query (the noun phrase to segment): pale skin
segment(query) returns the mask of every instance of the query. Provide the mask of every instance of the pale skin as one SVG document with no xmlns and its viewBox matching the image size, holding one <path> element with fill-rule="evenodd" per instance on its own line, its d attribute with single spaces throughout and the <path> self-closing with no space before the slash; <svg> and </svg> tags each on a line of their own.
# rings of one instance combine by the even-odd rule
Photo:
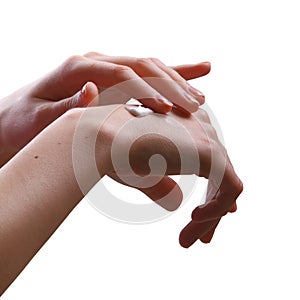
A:
<svg viewBox="0 0 300 300">
<path fill-rule="evenodd" d="M 101 93 L 112 86 L 125 81 L 134 83 L 134 87 L 130 86 L 124 93 L 118 93 L 111 96 L 105 97 L 106 104 L 124 103 L 131 98 L 136 98 L 146 106 L 160 113 L 166 113 L 172 109 L 173 101 L 176 101 L 176 105 L 189 112 L 195 111 L 204 101 L 204 95 L 186 82 L 188 80 L 206 75 L 210 70 L 210 63 L 204 63 L 168 67 L 157 59 L 153 58 L 115 57 L 103 55 L 95 52 L 91 52 L 81 56 L 73 56 L 69 58 L 60 66 L 48 74 L 8 96 L 0 100 L 0 166 L 10 159 L 36 135 L 52 122 L 68 110 L 77 107 L 83 107 L 96 104 L 91 103 L 96 93 Z M 155 82 L 144 81 L 143 78 L 147 79 L 156 78 L 167 80 L 168 87 L 159 85 Z M 103 103 L 95 103 L 98 105 Z"/>
<path fill-rule="evenodd" d="M 0 170 L 0 292 L 1 295 L 84 196 L 74 173 L 72 154 L 75 130 L 80 128 L 79 141 L 75 146 L 79 157 L 86 158 L 89 141 L 97 134 L 95 157 L 99 172 L 97 176 L 82 164 L 80 171 L 86 180 L 85 185 L 87 190 L 93 187 L 102 176 L 107 175 L 121 182 L 118 175 L 131 174 L 126 168 L 116 169 L 112 162 L 111 151 L 112 144 L 119 130 L 127 122 L 135 119 L 122 105 L 110 105 L 108 106 L 70 109 L 67 113 L 61 108 L 61 117 L 54 115 L 38 128 L 46 128 L 28 144 L 36 132 L 24 138 L 23 144 L 27 144 L 23 149 L 21 145 L 14 144 L 10 149 L 22 149 L 7 163 Z M 143 176 L 149 173 L 148 161 L 151 154 L 158 153 L 165 157 L 168 163 L 165 174 L 152 174 L 163 177 L 158 184 L 150 188 L 139 188 L 160 205 L 172 211 L 179 206 L 182 197 L 179 187 L 167 175 L 182 173 L 180 160 L 174 147 L 163 136 L 147 135 L 148 130 L 160 122 L 168 129 L 175 132 L 173 120 L 184 126 L 195 142 L 195 149 L 201 163 L 198 170 L 192 164 L 184 169 L 184 174 L 194 174 L 210 178 L 212 152 L 217 155 L 218 166 L 225 169 L 223 179 L 214 199 L 200 208 L 196 208 L 192 215 L 193 219 L 181 232 L 180 242 L 183 247 L 190 247 L 198 238 L 203 242 L 209 242 L 219 221 L 227 212 L 236 210 L 235 202 L 242 189 L 242 184 L 234 171 L 223 146 L 219 141 L 206 113 L 200 109 L 192 114 L 181 114 L 174 108 L 168 115 L 156 114 L 139 119 L 140 125 L 135 127 L 136 133 L 145 137 L 136 141 L 134 148 L 130 155 L 130 161 L 134 171 Z M 79 95 L 64 97 L 58 94 L 56 99 L 80 99 L 80 105 L 74 100 L 76 107 L 92 102 L 97 95 L 100 84 L 88 82 L 85 92 Z M 199 65 L 171 68 L 188 79 L 203 75 L 208 72 L 207 65 Z M 189 157 L 191 150 L 188 141 L 182 136 L 174 134 L 174 142 L 182 147 L 184 155 Z M 126 131 L 117 137 L 120 145 L 126 144 L 133 132 Z M 159 199 L 174 189 L 177 197 L 159 203 Z M 45 88 L 43 79 L 38 86 L 29 86 L 29 90 L 35 89 L 40 92 Z M 160 111 L 160 104 L 156 107 L 158 112 L 169 112 L 169 105 L 163 106 L 166 111 Z M 48 74 L 52 80 L 46 85 L 51 88 L 51 82 L 59 79 Z M 199 103 L 203 101 L 203 97 L 198 97 Z M 94 78 L 85 78 L 86 83 Z M 145 106 L 151 101 L 146 99 Z M 106 116 L 110 117 L 103 123 Z M 50 100 L 56 103 L 60 100 Z M 83 114 L 89 118 L 82 118 Z M 68 93 L 74 92 L 75 88 Z"/>
</svg>

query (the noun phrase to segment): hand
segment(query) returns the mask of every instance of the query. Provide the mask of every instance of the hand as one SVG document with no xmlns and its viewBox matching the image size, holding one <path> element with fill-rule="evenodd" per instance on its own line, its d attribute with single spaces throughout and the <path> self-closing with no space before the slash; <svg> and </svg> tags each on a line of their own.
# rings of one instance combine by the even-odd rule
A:
<svg viewBox="0 0 300 300">
<path fill-rule="evenodd" d="M 93 80 L 97 84 L 100 94 L 99 100 L 95 103 L 102 105 L 109 104 L 126 103 L 130 98 L 134 98 L 140 101 L 143 105 L 160 113 L 165 113 L 171 110 L 173 103 L 188 112 L 196 112 L 199 106 L 204 103 L 204 95 L 187 83 L 186 79 L 196 78 L 193 75 L 195 70 L 201 71 L 197 77 L 207 74 L 210 70 L 210 63 L 203 63 L 198 65 L 189 65 L 179 66 L 174 68 L 168 67 L 159 60 L 155 58 L 116 57 L 103 55 L 95 52 L 91 52 L 84 55 L 85 61 L 79 58 L 79 64 L 87 65 L 88 69 L 95 68 L 100 68 L 106 77 L 102 76 L 99 78 L 100 70 Z M 183 77 L 185 73 L 188 77 Z M 111 88 L 107 92 L 107 88 Z"/>
<path fill-rule="evenodd" d="M 236 208 L 236 200 L 242 190 L 242 183 L 235 173 L 224 146 L 220 142 L 206 112 L 200 109 L 189 117 L 183 117 L 175 110 L 168 115 L 154 114 L 139 118 L 134 117 L 122 107 L 111 106 L 103 116 L 103 109 L 91 108 L 84 112 L 85 116 L 79 129 L 86 131 L 92 124 L 96 124 L 93 131 L 97 132 L 101 128 L 99 136 L 103 138 L 95 148 L 106 153 L 99 164 L 99 169 L 105 174 L 122 183 L 139 189 L 160 205 L 169 210 L 174 210 L 180 205 L 182 198 L 180 187 L 166 175 L 189 174 L 195 174 L 209 179 L 206 203 L 196 208 L 192 215 L 192 220 L 182 231 L 180 235 L 180 242 L 183 247 L 189 247 L 198 239 L 206 243 L 210 241 L 221 218 L 228 212 L 234 212 Z M 82 168 L 92 169 L 86 166 L 88 156 L 85 152 Z M 99 117 L 105 122 L 100 125 Z M 172 197 L 164 197 L 172 192 Z M 79 173 L 85 174 L 89 172 L 80 171 Z M 155 154 L 162 155 L 163 160 Z M 159 202 L 162 197 L 164 202 Z M 104 167 L 102 161 L 106 162 Z M 152 182 L 152 186 L 148 183 Z"/>
<path fill-rule="evenodd" d="M 24 87 L 0 101 L 0 166 L 4 164 L 41 131 L 52 122 L 71 108 L 87 106 L 98 96 L 98 92 L 103 92 L 108 88 L 123 81 L 134 79 L 135 87 L 127 93 L 128 99 L 135 96 L 149 94 L 155 90 L 156 98 L 140 99 L 144 104 L 158 112 L 164 113 L 171 109 L 171 105 L 167 102 L 160 102 L 157 98 L 164 91 L 159 91 L 142 79 L 143 76 L 151 76 L 159 78 L 167 78 L 166 83 L 179 82 L 182 89 L 178 89 L 169 95 L 170 91 L 163 96 L 170 98 L 177 94 L 178 103 L 190 111 L 195 110 L 196 106 L 182 96 L 185 92 L 198 99 L 199 104 L 203 103 L 203 95 L 186 83 L 185 79 L 191 79 L 205 75 L 210 71 L 210 63 L 204 63 L 179 66 L 171 68 L 164 65 L 156 59 L 143 59 L 105 56 L 95 53 L 89 53 L 83 56 L 75 56 L 68 59 L 59 67 L 42 78 Z M 110 99 L 116 101 L 126 101 L 123 90 L 123 98 Z"/>
<path fill-rule="evenodd" d="M 174 174 L 194 174 L 208 178 L 209 184 L 207 202 L 193 211 L 193 220 L 183 230 L 180 235 L 180 242 L 183 247 L 190 247 L 199 237 L 202 242 L 209 242 L 220 219 L 228 212 L 236 209 L 235 201 L 242 190 L 242 184 L 234 171 L 224 148 L 218 139 L 205 111 L 199 109 L 196 113 L 186 117 L 179 116 L 176 110 L 167 115 L 154 114 L 141 118 L 134 117 L 125 109 L 124 105 L 107 105 L 109 106 L 72 109 L 50 125 L 44 130 L 13 159 L 0 170 L 0 204 L 1 208 L 0 245 L 0 269 L 5 271 L 6 276 L 0 282 L 0 293 L 1 295 L 31 259 L 85 195 L 104 174 L 119 178 L 125 184 L 136 187 L 148 194 L 154 200 L 159 201 L 165 196 L 173 193 L 175 197 L 166 197 L 166 203 L 158 203 L 169 209 L 178 207 L 182 198 L 179 186 L 167 176 Z M 19 180 L 16 185 L 16 173 Z"/>
</svg>

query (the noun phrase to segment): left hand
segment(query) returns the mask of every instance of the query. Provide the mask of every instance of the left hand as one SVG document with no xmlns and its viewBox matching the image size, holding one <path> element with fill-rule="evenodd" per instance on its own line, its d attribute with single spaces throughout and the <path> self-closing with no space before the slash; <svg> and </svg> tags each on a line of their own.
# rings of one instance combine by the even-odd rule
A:
<svg viewBox="0 0 300 300">
<path fill-rule="evenodd" d="M 174 110 L 166 116 L 158 114 L 151 114 L 145 117 L 138 118 L 134 117 L 121 106 L 108 106 L 106 112 L 102 114 L 103 108 L 91 108 L 81 112 L 81 110 L 72 113 L 82 122 L 77 128 L 77 132 L 83 132 L 78 135 L 79 139 L 74 145 L 79 148 L 84 144 L 79 137 L 90 136 L 89 132 L 96 132 L 99 139 L 91 146 L 86 148 L 93 149 L 91 153 L 85 152 L 82 159 L 78 156 L 76 160 L 81 169 L 77 170 L 76 174 L 84 174 L 85 183 L 91 168 L 88 163 L 88 157 L 92 157 L 92 164 L 97 160 L 100 175 L 107 175 L 118 182 L 137 189 L 144 193 L 162 207 L 170 211 L 177 209 L 181 203 L 183 195 L 178 184 L 167 175 L 194 175 L 208 179 L 208 190 L 205 204 L 199 206 L 192 212 L 192 219 L 182 231 L 179 239 L 182 246 L 188 248 L 199 239 L 204 243 L 210 242 L 221 219 L 229 212 L 235 212 L 237 208 L 236 201 L 243 189 L 243 185 L 234 170 L 225 148 L 219 139 L 216 131 L 210 121 L 208 114 L 200 108 L 188 117 L 183 116 Z M 80 118 L 82 113 L 86 113 L 85 118 Z"/>
</svg>

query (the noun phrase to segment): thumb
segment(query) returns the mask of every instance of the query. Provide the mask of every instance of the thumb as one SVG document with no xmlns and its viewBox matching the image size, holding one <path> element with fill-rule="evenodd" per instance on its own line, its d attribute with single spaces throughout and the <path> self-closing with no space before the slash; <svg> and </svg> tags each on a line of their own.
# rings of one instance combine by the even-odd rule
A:
<svg viewBox="0 0 300 300">
<path fill-rule="evenodd" d="M 167 176 L 164 176 L 160 182 L 153 186 L 148 188 L 140 188 L 139 190 L 145 194 L 157 204 L 162 207 L 169 211 L 174 211 L 179 208 L 182 202 L 183 198 L 183 194 L 181 190 L 179 185 L 171 178 Z"/>
<path fill-rule="evenodd" d="M 133 186 L 129 185 L 123 181 L 115 174 L 110 174 L 109 176 L 116 181 L 124 185 L 132 187 L 137 189 L 141 191 L 158 205 L 169 211 L 173 211 L 177 209 L 181 205 L 183 198 L 183 194 L 181 190 L 179 185 L 171 178 L 167 176 L 163 176 L 161 180 L 156 184 L 150 187 L 146 188 L 140 188 Z M 147 178 L 152 181 L 153 177 L 151 175 Z M 148 180 L 145 177 L 143 181 Z"/>
<path fill-rule="evenodd" d="M 61 107 L 65 112 L 69 110 L 70 109 L 78 107 L 85 107 L 95 105 L 92 103 L 97 103 L 98 94 L 98 90 L 96 85 L 92 82 L 87 82 L 82 88 L 79 92 L 70 97 L 57 102 L 57 105 L 61 106 Z"/>
</svg>

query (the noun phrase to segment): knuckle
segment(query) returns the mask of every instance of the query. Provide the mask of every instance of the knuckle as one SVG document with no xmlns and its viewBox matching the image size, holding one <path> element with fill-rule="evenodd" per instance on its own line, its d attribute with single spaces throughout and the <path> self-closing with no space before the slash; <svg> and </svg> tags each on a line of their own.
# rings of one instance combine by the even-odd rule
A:
<svg viewBox="0 0 300 300">
<path fill-rule="evenodd" d="M 65 64 L 75 64 L 83 60 L 84 59 L 83 56 L 79 55 L 74 55 L 70 56 L 67 60 L 66 58 Z"/>
<path fill-rule="evenodd" d="M 233 177 L 231 177 L 231 181 L 228 186 L 228 190 L 225 192 L 229 195 L 235 199 L 239 197 L 243 190 L 243 184 L 240 179 L 239 179 L 237 175 L 233 174 Z"/>
<path fill-rule="evenodd" d="M 147 69 L 154 63 L 148 58 L 137 58 L 136 62 L 135 63 L 136 68 L 137 68 L 142 70 Z"/>
<path fill-rule="evenodd" d="M 214 153 L 212 154 L 219 152 L 220 148 L 220 145 L 218 141 L 214 139 L 209 139 L 209 146 L 211 153 Z"/>
<path fill-rule="evenodd" d="M 122 65 L 116 65 L 112 67 L 114 68 L 113 69 L 112 71 L 114 76 L 116 76 L 118 78 L 130 77 L 133 73 L 133 71 L 130 67 Z"/>
<path fill-rule="evenodd" d="M 211 125 L 207 128 L 209 129 L 207 130 L 209 135 L 212 139 L 216 140 L 218 139 L 218 135 L 216 129 L 212 126 Z"/>
<path fill-rule="evenodd" d="M 50 110 L 50 109 L 49 105 L 45 104 L 41 105 L 39 105 L 35 107 L 33 112 L 34 120 L 35 124 L 43 124 L 46 116 L 49 114 Z"/>
<path fill-rule="evenodd" d="M 152 57 L 150 57 L 147 59 L 153 63 L 157 64 L 158 65 L 163 64 L 158 58 Z"/>
<path fill-rule="evenodd" d="M 205 123 L 210 123 L 210 119 L 207 112 L 203 109 L 199 109 L 197 114 L 198 114 L 202 121 L 207 122 Z"/>
<path fill-rule="evenodd" d="M 62 66 L 63 70 L 66 71 L 71 71 L 75 69 L 79 64 L 83 64 L 81 63 L 86 59 L 82 56 L 78 55 L 74 55 L 65 60 L 65 61 Z"/>
<path fill-rule="evenodd" d="M 236 185 L 237 196 L 238 195 L 240 195 L 243 191 L 244 188 L 243 185 L 242 181 L 238 178 Z"/>
<path fill-rule="evenodd" d="M 90 51 L 86 53 L 83 55 L 83 57 L 92 58 L 100 55 L 98 52 L 94 51 Z"/>
</svg>

